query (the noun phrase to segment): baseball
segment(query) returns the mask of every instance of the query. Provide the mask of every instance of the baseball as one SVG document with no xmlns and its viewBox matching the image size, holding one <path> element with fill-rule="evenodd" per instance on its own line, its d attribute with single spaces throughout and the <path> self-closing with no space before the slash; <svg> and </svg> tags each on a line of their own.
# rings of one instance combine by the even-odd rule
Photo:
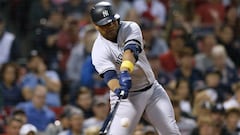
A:
<svg viewBox="0 0 240 135">
<path fill-rule="evenodd" d="M 128 127 L 130 123 L 129 119 L 126 117 L 125 118 L 121 118 L 121 122 L 120 120 L 121 124 L 121 126 L 124 127 Z"/>
</svg>

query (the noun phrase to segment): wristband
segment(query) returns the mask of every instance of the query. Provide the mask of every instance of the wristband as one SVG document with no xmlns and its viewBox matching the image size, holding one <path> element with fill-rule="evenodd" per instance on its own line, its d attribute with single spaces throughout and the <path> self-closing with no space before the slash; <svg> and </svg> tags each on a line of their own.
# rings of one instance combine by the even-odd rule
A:
<svg viewBox="0 0 240 135">
<path fill-rule="evenodd" d="M 124 60 L 121 65 L 120 69 L 124 68 L 128 68 L 130 73 L 131 72 L 132 72 L 134 68 L 134 64 L 130 61 L 128 60 Z"/>
</svg>

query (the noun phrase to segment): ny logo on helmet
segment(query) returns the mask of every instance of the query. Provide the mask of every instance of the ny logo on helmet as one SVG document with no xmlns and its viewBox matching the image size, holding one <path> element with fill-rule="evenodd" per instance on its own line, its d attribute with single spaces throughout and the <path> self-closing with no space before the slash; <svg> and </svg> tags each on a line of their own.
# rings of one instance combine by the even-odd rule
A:
<svg viewBox="0 0 240 135">
<path fill-rule="evenodd" d="M 109 16 L 109 14 L 108 10 L 104 10 L 102 13 L 103 17 L 105 17 Z"/>
</svg>

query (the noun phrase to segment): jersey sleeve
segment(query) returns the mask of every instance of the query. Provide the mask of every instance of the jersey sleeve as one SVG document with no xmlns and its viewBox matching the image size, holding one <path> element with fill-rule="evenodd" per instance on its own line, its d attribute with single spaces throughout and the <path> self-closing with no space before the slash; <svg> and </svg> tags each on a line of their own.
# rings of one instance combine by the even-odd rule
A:
<svg viewBox="0 0 240 135">
<path fill-rule="evenodd" d="M 143 42 L 142 40 L 143 38 L 141 30 L 137 23 L 133 22 L 128 26 L 126 33 L 126 38 L 124 44 L 124 46 L 127 46 L 129 44 L 135 44 L 140 45 L 143 50 Z"/>
<path fill-rule="evenodd" d="M 99 44 L 99 42 L 95 42 L 92 50 L 92 62 L 97 72 L 101 75 L 107 71 L 110 70 L 116 70 L 115 65 L 112 63 L 111 50 L 106 47 L 103 45 Z"/>
</svg>

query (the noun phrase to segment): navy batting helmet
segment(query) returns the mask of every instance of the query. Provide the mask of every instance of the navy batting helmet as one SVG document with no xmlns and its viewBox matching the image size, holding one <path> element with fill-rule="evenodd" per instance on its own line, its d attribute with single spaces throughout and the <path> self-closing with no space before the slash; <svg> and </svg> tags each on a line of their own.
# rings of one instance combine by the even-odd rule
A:
<svg viewBox="0 0 240 135">
<path fill-rule="evenodd" d="M 95 24 L 100 26 L 105 25 L 113 21 L 120 19 L 120 16 L 113 11 L 112 6 L 109 2 L 100 2 L 98 3 L 94 6 L 92 7 L 90 12 L 91 18 L 92 20 Z"/>
</svg>

